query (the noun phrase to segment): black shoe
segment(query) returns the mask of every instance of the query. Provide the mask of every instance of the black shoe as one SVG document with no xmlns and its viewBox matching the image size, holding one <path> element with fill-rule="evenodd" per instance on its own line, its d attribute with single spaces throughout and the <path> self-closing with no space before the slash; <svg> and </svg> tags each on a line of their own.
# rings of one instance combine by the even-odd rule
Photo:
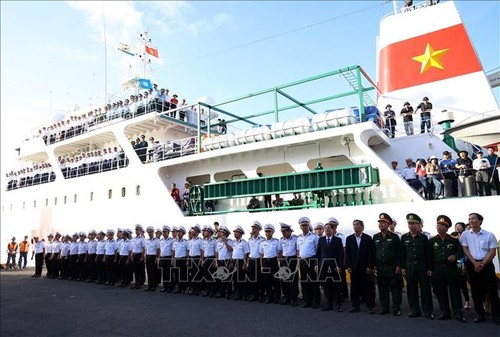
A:
<svg viewBox="0 0 500 337">
<path fill-rule="evenodd" d="M 401 315 L 401 311 L 399 310 L 395 310 L 394 312 L 393 310 L 393 315 L 396 316 L 400 316 Z"/>
<path fill-rule="evenodd" d="M 38 275 L 35 274 L 33 275 L 29 276 L 31 277 L 36 277 Z"/>
<path fill-rule="evenodd" d="M 333 310 L 333 306 L 329 306 L 322 308 L 321 311 L 329 311 Z"/>
<path fill-rule="evenodd" d="M 368 314 L 372 315 L 373 313 L 374 315 L 375 311 L 373 308 L 369 308 L 368 310 Z"/>
<path fill-rule="evenodd" d="M 312 306 L 313 305 L 307 303 L 303 305 L 302 308 L 311 308 Z"/>
<path fill-rule="evenodd" d="M 380 310 L 379 313 L 380 315 L 384 315 L 389 314 L 389 310 Z"/>
<path fill-rule="evenodd" d="M 149 291 L 147 292 L 151 291 L 151 288 L 146 288 L 148 289 L 144 289 L 144 291 Z"/>
<path fill-rule="evenodd" d="M 343 310 L 341 306 L 340 305 L 336 306 L 337 313 L 338 312 L 343 312 Z"/>
<path fill-rule="evenodd" d="M 269 298 L 269 300 L 268 298 L 265 302 L 265 304 L 270 304 L 274 303 L 274 299 Z"/>
<path fill-rule="evenodd" d="M 422 316 L 421 313 L 415 313 L 411 312 L 413 313 L 408 314 L 408 317 L 413 318 L 417 317 L 421 317 Z"/>
<path fill-rule="evenodd" d="M 484 314 L 481 314 L 477 316 L 473 321 L 475 323 L 480 323 L 485 322 L 485 318 Z"/>
<path fill-rule="evenodd" d="M 349 311 L 349 313 L 353 313 L 360 312 L 360 308 L 351 308 Z"/>
<path fill-rule="evenodd" d="M 434 315 L 432 313 L 428 313 L 424 315 L 426 316 L 425 317 L 430 320 L 434 320 Z"/>
<path fill-rule="evenodd" d="M 312 308 L 315 309 L 319 309 L 320 308 L 319 304 L 313 304 Z"/>
<path fill-rule="evenodd" d="M 238 297 L 233 298 L 234 301 L 241 300 L 244 298 L 238 296 Z"/>
<path fill-rule="evenodd" d="M 295 301 L 292 301 L 291 304 L 292 307 L 295 307 L 299 304 Z"/>
<path fill-rule="evenodd" d="M 168 292 L 168 289 L 163 288 L 160 292 L 164 293 Z"/>
<path fill-rule="evenodd" d="M 438 318 L 438 320 L 446 320 L 450 319 L 450 314 L 445 313 L 441 314 Z"/>
<path fill-rule="evenodd" d="M 282 305 L 286 305 L 290 304 L 290 301 L 286 299 L 283 299 L 280 304 Z"/>
<path fill-rule="evenodd" d="M 464 316 L 460 314 L 461 315 L 457 315 L 456 317 L 458 321 L 462 323 L 466 323 L 467 321 L 464 317 Z"/>
</svg>

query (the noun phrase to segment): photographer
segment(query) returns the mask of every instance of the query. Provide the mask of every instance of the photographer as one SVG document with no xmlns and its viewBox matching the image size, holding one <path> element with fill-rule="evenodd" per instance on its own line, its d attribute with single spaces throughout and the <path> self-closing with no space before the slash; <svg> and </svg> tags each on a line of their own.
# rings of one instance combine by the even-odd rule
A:
<svg viewBox="0 0 500 337">
<path fill-rule="evenodd" d="M 489 183 L 489 176 L 488 171 L 491 165 L 488 160 L 483 158 L 483 153 L 480 151 L 476 153 L 476 159 L 473 160 L 473 168 L 475 171 L 477 189 L 479 196 L 485 196 L 483 195 L 490 196 L 491 194 L 491 187 Z"/>
</svg>

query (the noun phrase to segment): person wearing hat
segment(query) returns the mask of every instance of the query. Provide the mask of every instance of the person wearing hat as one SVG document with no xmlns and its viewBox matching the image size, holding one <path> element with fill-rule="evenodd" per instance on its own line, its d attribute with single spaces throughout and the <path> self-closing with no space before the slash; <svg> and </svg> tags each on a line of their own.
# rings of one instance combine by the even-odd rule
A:
<svg viewBox="0 0 500 337">
<path fill-rule="evenodd" d="M 388 104 L 387 105 L 383 114 L 385 120 L 386 134 L 392 138 L 396 137 L 395 136 L 395 127 L 397 123 L 395 117 L 396 117 L 395 113 L 392 109 L 392 105 Z"/>
<path fill-rule="evenodd" d="M 145 269 L 146 247 L 146 241 L 144 235 L 144 230 L 142 225 L 138 224 L 135 226 L 135 230 L 136 236 L 131 240 L 132 248 L 132 271 L 134 275 L 135 280 L 135 284 L 132 288 L 137 290 L 142 289 L 145 282 Z"/>
<path fill-rule="evenodd" d="M 319 238 L 323 236 L 324 232 L 324 224 L 321 222 L 317 222 L 316 224 L 315 222 L 314 229 L 315 233 Z"/>
<path fill-rule="evenodd" d="M 475 177 L 478 195 L 481 196 L 491 196 L 491 186 L 489 180 L 489 171 L 491 167 L 489 160 L 483 158 L 484 152 L 480 151 L 476 153 L 476 159 L 473 160 L 472 166 L 475 172 Z"/>
<path fill-rule="evenodd" d="M 170 233 L 170 228 L 167 224 L 162 227 L 162 237 L 160 240 L 160 263 L 162 271 L 162 280 L 163 288 L 161 292 L 171 293 L 173 289 L 172 286 L 172 253 L 173 255 L 172 249 L 174 241 L 169 235 Z"/>
<path fill-rule="evenodd" d="M 231 276 L 224 279 L 217 278 L 216 285 L 218 289 L 219 293 L 215 298 L 231 298 L 232 290 L 231 284 L 232 280 L 232 263 L 231 263 L 233 247 L 233 240 L 229 239 L 230 231 L 226 226 L 222 225 L 219 227 L 218 236 L 216 250 L 216 264 L 217 268 L 227 268 Z"/>
<path fill-rule="evenodd" d="M 333 217 L 329 217 L 331 218 L 328 218 L 326 224 L 330 224 L 332 225 L 333 235 L 341 239 L 342 243 L 344 260 L 342 261 L 342 265 L 346 265 L 344 264 L 346 263 L 345 258 L 346 238 L 343 233 L 338 232 L 337 230 L 339 223 L 337 219 Z M 340 274 L 341 278 L 341 286 L 340 284 L 341 296 L 343 302 L 344 302 L 349 298 L 349 294 L 348 289 L 346 277 L 346 270 L 345 268 L 341 268 Z"/>
<path fill-rule="evenodd" d="M 283 235 L 280 241 L 283 250 L 282 255 L 283 258 L 280 264 L 280 268 L 286 267 L 292 273 L 291 277 L 281 279 L 281 286 L 283 297 L 281 304 L 284 305 L 290 304 L 293 306 L 297 306 L 298 292 L 298 278 L 295 272 L 297 268 L 298 261 L 297 236 L 292 234 L 293 230 L 290 225 L 284 223 L 280 223 L 281 231 Z"/>
<path fill-rule="evenodd" d="M 82 282 L 86 280 L 88 272 L 88 243 L 86 242 L 87 234 L 84 232 L 80 232 L 79 235 L 80 239 L 78 243 L 78 276 L 77 281 Z"/>
<path fill-rule="evenodd" d="M 51 261 L 50 261 L 52 265 L 52 274 L 50 278 L 55 279 L 59 278 L 61 269 L 61 264 L 60 255 L 62 248 L 63 245 L 61 240 L 60 240 L 62 236 L 59 232 L 56 232 L 55 235 L 52 245 L 52 254 Z"/>
<path fill-rule="evenodd" d="M 188 257 L 188 273 L 189 279 L 188 283 L 190 288 L 187 294 L 194 295 L 199 295 L 201 290 L 200 288 L 201 286 L 200 282 L 202 277 L 200 269 L 201 248 L 202 244 L 202 240 L 199 236 L 201 230 L 200 226 L 197 224 L 192 227 L 191 228 L 189 233 L 190 237 L 188 241 L 188 248 L 189 252 Z"/>
<path fill-rule="evenodd" d="M 439 161 L 439 165 L 442 171 L 443 178 L 444 192 L 445 196 L 452 195 L 450 196 L 457 197 L 458 195 L 458 183 L 456 175 L 456 160 L 452 159 L 450 151 L 445 150 L 443 153 L 443 158 Z M 450 187 L 446 182 L 448 179 L 451 183 L 451 192 Z"/>
<path fill-rule="evenodd" d="M 246 299 L 246 273 L 248 269 L 248 262 L 249 254 L 250 250 L 248 242 L 241 237 L 245 234 L 244 229 L 238 224 L 233 231 L 234 239 L 233 243 L 232 260 L 235 271 L 236 269 L 236 274 L 233 278 L 233 286 L 235 294 L 234 300 L 241 300 Z"/>
<path fill-rule="evenodd" d="M 62 279 L 65 280 L 68 278 L 69 274 L 69 252 L 70 248 L 71 238 L 69 235 L 66 235 L 62 236 L 62 247 L 58 258 L 60 261 L 61 270 L 60 275 L 58 279 Z"/>
<path fill-rule="evenodd" d="M 426 173 L 429 180 L 430 185 L 432 193 L 432 199 L 439 199 L 443 198 L 442 192 L 443 186 L 442 179 L 444 179 L 441 168 L 440 169 L 438 158 L 433 155 L 429 157 L 429 161 L 426 167 Z"/>
<path fill-rule="evenodd" d="M 97 272 L 95 284 L 104 284 L 106 276 L 105 271 L 105 265 L 104 260 L 106 244 L 105 237 L 105 232 L 101 230 L 100 230 L 97 235 L 96 258 L 96 262 Z"/>
<path fill-rule="evenodd" d="M 51 259 L 53 248 L 52 242 L 54 237 L 53 233 L 49 233 L 47 237 L 46 248 L 45 257 L 44 255 L 45 265 L 47 270 L 45 275 L 44 278 L 49 278 L 52 274 L 52 266 Z M 16 251 L 17 253 L 17 249 L 16 247 Z M 15 261 L 14 259 L 14 263 L 15 265 Z"/>
<path fill-rule="evenodd" d="M 201 253 L 200 262 L 202 266 L 203 274 L 204 278 L 203 279 L 204 284 L 202 284 L 202 288 L 204 288 L 203 297 L 208 297 L 206 296 L 215 297 L 217 289 L 215 286 L 215 282 L 212 276 L 212 269 L 214 265 L 215 253 L 216 255 L 217 240 L 213 238 L 214 231 L 210 225 L 205 225 L 202 230 L 202 236 L 203 236 L 201 248 Z"/>
<path fill-rule="evenodd" d="M 25 236 L 23 242 L 22 240 L 19 244 L 19 252 L 20 254 L 18 262 L 19 269 L 26 269 L 27 261 L 28 254 L 29 248 L 28 236 Z M 23 265 L 23 261 L 24 259 L 24 263 Z"/>
<path fill-rule="evenodd" d="M 279 270 L 278 256 L 279 258 L 282 253 L 282 247 L 280 241 L 273 237 L 275 230 L 273 224 L 266 224 L 264 228 L 266 239 L 261 243 L 259 251 L 260 255 L 266 299 L 265 303 L 268 304 L 274 303 L 276 304 L 280 303 L 281 293 L 280 280 L 274 276 Z"/>
<path fill-rule="evenodd" d="M 403 107 L 400 113 L 401 116 L 403 116 L 403 121 L 406 134 L 407 135 L 409 136 L 414 134 L 413 121 L 413 116 L 414 110 L 410 103 L 409 102 L 405 102 Z"/>
<path fill-rule="evenodd" d="M 42 241 L 40 241 L 38 236 L 34 236 L 33 238 L 35 243 L 34 242 L 31 258 L 32 261 L 34 256 L 35 258 L 35 273 L 30 277 L 41 277 L 43 263 L 44 259 L 45 249 L 45 243 Z"/>
<path fill-rule="evenodd" d="M 433 107 L 427 96 L 426 96 L 424 97 L 423 97 L 422 101 L 417 107 L 415 111 L 416 114 L 419 109 L 421 110 L 421 123 L 420 127 L 421 129 L 420 133 L 424 133 L 427 127 L 427 132 L 430 132 L 431 126 L 431 111 Z"/>
<path fill-rule="evenodd" d="M 316 265 L 317 267 L 316 253 L 318 245 L 319 237 L 312 232 L 313 229 L 309 217 L 302 217 L 298 220 L 302 233 L 297 239 L 298 255 L 300 259 L 300 281 L 304 302 L 303 308 L 311 308 L 315 309 L 319 308 L 321 299 L 320 294 L 319 284 L 317 281 L 317 276 Z"/>
<path fill-rule="evenodd" d="M 386 213 L 380 213 L 378 220 L 378 224 L 380 231 L 373 236 L 375 256 L 375 263 L 380 304 L 381 308 L 379 314 L 383 315 L 389 313 L 390 297 L 390 292 L 392 296 L 392 308 L 394 316 L 401 316 L 402 291 L 400 278 L 401 274 L 401 243 L 398 235 L 389 231 L 389 226 L 392 222 L 392 218 Z"/>
<path fill-rule="evenodd" d="M 457 158 L 455 166 L 458 176 L 458 181 L 462 197 L 467 195 L 466 190 L 466 181 L 467 177 L 473 175 L 473 161 L 468 157 L 468 153 L 465 149 L 458 152 L 460 158 Z"/>
<path fill-rule="evenodd" d="M 497 289 L 496 282 L 495 268 L 493 262 L 497 250 L 499 246 L 496 238 L 494 234 L 481 228 L 484 219 L 482 215 L 477 213 L 470 213 L 468 219 L 471 229 L 463 231 L 460 241 L 467 258 L 465 264 L 471 288 L 474 308 L 478 316 L 474 319 L 474 323 L 481 323 L 485 321 L 485 310 L 483 305 L 483 301 L 488 292 L 490 298 L 492 319 L 494 323 L 500 324 L 500 302 Z"/>
<path fill-rule="evenodd" d="M 415 164 L 411 158 L 407 158 L 406 161 L 406 167 L 403 168 L 401 172 L 403 177 L 406 181 L 414 190 L 418 192 L 422 185 L 420 181 L 417 177 Z"/>
<path fill-rule="evenodd" d="M 116 235 L 116 248 L 119 254 L 119 251 L 121 247 L 124 240 L 124 231 L 128 231 L 121 228 L 117 228 Z M 119 256 L 117 256 L 115 266 L 115 270 L 116 282 L 121 282 L 121 277 L 119 261 Z M 129 233 L 128 238 L 131 239 L 131 235 Z M 132 268 L 130 265 L 129 272 L 130 270 L 131 272 Z"/>
<path fill-rule="evenodd" d="M 352 307 L 349 312 L 359 312 L 361 300 L 363 298 L 368 309 L 369 314 L 373 314 L 375 306 L 375 287 L 373 271 L 375 262 L 373 254 L 374 246 L 372 237 L 370 235 L 363 233 L 364 229 L 364 221 L 356 219 L 352 222 L 354 233 L 346 237 L 346 268 L 350 275 L 351 285 L 351 299 Z"/>
<path fill-rule="evenodd" d="M 87 283 L 93 283 L 96 281 L 97 275 L 97 267 L 96 263 L 97 253 L 97 247 L 98 241 L 95 239 L 97 235 L 97 233 L 94 229 L 89 232 L 88 249 L 88 279 Z"/>
<path fill-rule="evenodd" d="M 68 280 L 76 280 L 78 277 L 78 250 L 79 242 L 78 244 L 79 235 L 78 233 L 74 233 L 71 237 L 71 241 L 69 251 L 69 275 Z"/>
<path fill-rule="evenodd" d="M 404 266 L 402 270 L 402 275 L 406 278 L 407 284 L 407 295 L 411 313 L 407 317 L 417 317 L 422 316 L 422 309 L 426 318 L 433 319 L 433 310 L 431 286 L 430 282 L 431 268 L 432 263 L 430 253 L 431 249 L 428 238 L 426 235 L 418 231 L 418 224 L 422 223 L 421 217 L 414 213 L 410 213 L 406 216 L 409 232 L 402 235 L 401 239 L 402 247 L 402 262 Z M 419 304 L 419 297 L 421 302 L 421 307 Z"/>
<path fill-rule="evenodd" d="M 130 238 L 131 234 L 126 230 L 122 232 L 122 240 L 118 249 L 119 270 L 121 282 L 119 287 L 124 288 L 129 287 L 132 281 L 132 254 L 133 246 L 132 241 Z M 113 286 L 114 282 L 109 285 Z"/>
<path fill-rule="evenodd" d="M 247 296 L 249 299 L 249 301 L 265 301 L 265 291 L 262 274 L 260 260 L 260 244 L 266 239 L 260 235 L 260 231 L 262 230 L 262 226 L 259 221 L 255 220 L 251 227 L 251 235 L 248 241 L 250 250 L 249 255 L 249 263 L 248 267 L 247 274 L 249 278 L 248 287 L 249 294 Z"/>
<path fill-rule="evenodd" d="M 434 285 L 439 304 L 440 309 L 442 313 L 437 319 L 444 320 L 450 319 L 451 315 L 450 308 L 450 298 L 452 303 L 453 312 L 458 321 L 464 323 L 466 322 L 462 310 L 462 302 L 460 290 L 460 275 L 457 266 L 458 261 L 464 256 L 462 248 L 458 239 L 447 234 L 448 228 L 451 228 L 452 223 L 449 217 L 445 215 L 439 215 L 436 220 L 437 235 L 430 239 L 432 268 L 431 269 L 434 280 Z"/>
<path fill-rule="evenodd" d="M 188 249 L 188 241 L 184 237 L 186 230 L 183 225 L 177 228 L 177 241 L 173 244 L 174 262 L 174 269 L 175 279 L 177 283 L 177 288 L 173 293 L 178 293 L 185 294 L 187 290 L 188 282 L 188 275 L 187 262 L 189 250 Z"/>
<path fill-rule="evenodd" d="M 58 232 L 56 232 L 52 240 L 51 245 L 51 249 L 52 253 L 50 257 L 48 262 L 50 266 L 50 273 L 51 274 L 47 273 L 47 277 L 50 279 L 58 278 L 59 274 L 60 264 L 58 260 L 58 257 L 60 253 L 61 249 L 61 244 L 60 240 L 61 234 Z"/>
<path fill-rule="evenodd" d="M 148 282 L 148 288 L 143 291 L 155 291 L 158 284 L 158 275 L 159 271 L 158 267 L 160 256 L 160 241 L 156 238 L 155 234 L 155 230 L 153 226 L 148 226 L 146 230 L 149 237 L 145 240 L 146 246 L 145 245 L 146 259 L 146 266 Z"/>
</svg>

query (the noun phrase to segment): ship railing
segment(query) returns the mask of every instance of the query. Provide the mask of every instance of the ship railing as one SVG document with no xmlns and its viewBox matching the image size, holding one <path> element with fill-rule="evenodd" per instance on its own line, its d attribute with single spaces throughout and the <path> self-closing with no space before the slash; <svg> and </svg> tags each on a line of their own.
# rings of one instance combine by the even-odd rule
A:
<svg viewBox="0 0 500 337">
<path fill-rule="evenodd" d="M 117 157 L 112 159 L 108 159 L 80 164 L 81 165 L 70 165 L 62 167 L 61 166 L 61 170 L 65 179 L 69 179 L 76 178 L 93 174 L 101 173 L 115 170 L 124 168 L 128 166 L 129 161 L 125 154 L 123 157 Z"/>
<path fill-rule="evenodd" d="M 7 182 L 6 191 L 8 191 L 34 186 L 53 182 L 57 179 L 55 174 L 52 170 L 51 172 L 46 172 L 23 176 L 15 179 L 9 178 Z"/>
<path fill-rule="evenodd" d="M 191 186 L 189 200 L 191 213 L 195 215 L 217 212 L 224 213 L 239 211 L 250 211 L 240 202 L 251 197 L 276 195 L 285 196 L 297 193 L 306 194 L 305 202 L 300 205 L 280 202 L 280 206 L 272 209 L 279 209 L 313 207 L 332 207 L 336 205 L 350 205 L 372 203 L 371 188 L 379 184 L 379 176 L 378 169 L 374 168 L 369 164 L 362 164 L 337 168 L 316 170 L 264 177 L 228 181 Z M 206 210 L 206 202 L 213 203 L 227 199 L 239 203 L 240 207 L 229 209 L 228 205 L 224 205 L 225 209 L 212 210 Z"/>
<path fill-rule="evenodd" d="M 148 154 L 148 162 L 157 162 L 169 159 L 193 154 L 198 153 L 197 137 L 189 137 L 175 140 L 171 140 L 161 144 L 157 144 L 152 148 Z"/>
</svg>

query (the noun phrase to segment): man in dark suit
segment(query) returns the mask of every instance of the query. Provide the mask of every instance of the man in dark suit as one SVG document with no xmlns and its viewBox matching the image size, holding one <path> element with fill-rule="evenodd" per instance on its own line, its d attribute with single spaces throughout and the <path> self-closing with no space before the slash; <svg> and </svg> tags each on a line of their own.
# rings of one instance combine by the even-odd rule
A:
<svg viewBox="0 0 500 337">
<path fill-rule="evenodd" d="M 333 310 L 333 301 L 338 312 L 342 312 L 340 284 L 341 280 L 340 273 L 343 267 L 343 249 L 342 240 L 334 235 L 333 225 L 329 223 L 325 225 L 325 236 L 322 236 L 319 240 L 316 254 L 319 266 L 319 279 L 323 286 L 327 304 L 322 310 L 325 311 Z"/>
<path fill-rule="evenodd" d="M 369 314 L 373 314 L 375 305 L 375 286 L 373 273 L 374 267 L 374 251 L 373 240 L 371 236 L 363 233 L 364 228 L 364 224 L 362 220 L 354 220 L 353 223 L 354 234 L 350 235 L 346 238 L 346 267 L 351 279 L 351 296 L 352 308 L 349 312 L 360 312 L 360 298 L 364 298 Z"/>
</svg>

